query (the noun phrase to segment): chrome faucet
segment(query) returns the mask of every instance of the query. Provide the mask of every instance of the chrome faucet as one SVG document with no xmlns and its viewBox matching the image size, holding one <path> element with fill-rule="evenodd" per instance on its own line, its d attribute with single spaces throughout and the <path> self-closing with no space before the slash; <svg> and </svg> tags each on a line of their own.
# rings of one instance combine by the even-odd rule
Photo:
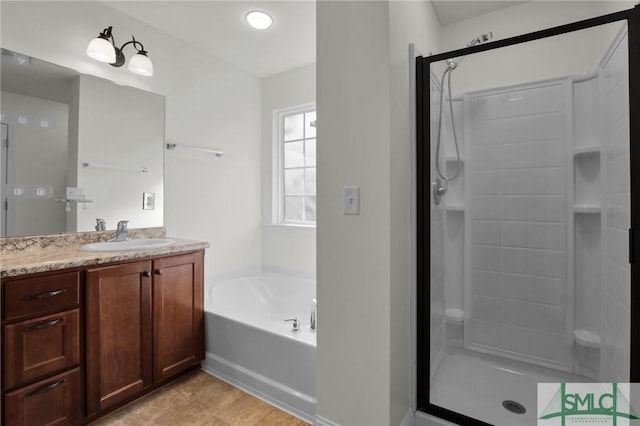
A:
<svg viewBox="0 0 640 426">
<path fill-rule="evenodd" d="M 126 241 L 128 238 L 128 231 L 127 227 L 129 221 L 127 220 L 123 220 L 118 222 L 115 237 L 109 241 Z"/>
<path fill-rule="evenodd" d="M 96 217 L 96 221 L 97 223 L 95 227 L 96 231 L 105 231 L 106 229 L 106 223 L 105 219 L 97 218 Z"/>
<path fill-rule="evenodd" d="M 297 318 L 294 318 L 290 319 L 286 319 L 283 321 L 288 322 L 293 322 L 292 329 L 291 331 L 293 332 L 297 332 L 301 331 L 299 319 Z"/>
<path fill-rule="evenodd" d="M 317 331 L 316 330 L 317 308 L 317 302 L 316 298 L 312 298 L 311 305 L 310 329 L 313 332 Z"/>
</svg>

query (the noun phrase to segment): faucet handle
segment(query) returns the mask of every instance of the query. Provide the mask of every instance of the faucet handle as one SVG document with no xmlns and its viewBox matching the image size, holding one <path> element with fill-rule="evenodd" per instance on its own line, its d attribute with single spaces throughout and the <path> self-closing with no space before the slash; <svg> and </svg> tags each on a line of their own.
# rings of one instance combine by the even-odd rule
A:
<svg viewBox="0 0 640 426">
<path fill-rule="evenodd" d="M 298 332 L 301 330 L 299 320 L 298 318 L 294 318 L 290 319 L 286 319 L 283 321 L 288 322 L 293 322 L 292 330 L 290 331 L 294 332 Z"/>
<path fill-rule="evenodd" d="M 96 218 L 96 225 L 95 227 L 96 231 L 105 231 L 106 229 L 106 223 L 105 219 L 100 218 Z"/>
</svg>

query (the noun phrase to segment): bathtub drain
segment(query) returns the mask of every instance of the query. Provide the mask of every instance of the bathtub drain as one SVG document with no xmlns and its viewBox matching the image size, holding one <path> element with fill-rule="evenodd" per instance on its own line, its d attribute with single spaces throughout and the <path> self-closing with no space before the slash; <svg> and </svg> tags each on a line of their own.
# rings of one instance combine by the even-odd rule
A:
<svg viewBox="0 0 640 426">
<path fill-rule="evenodd" d="M 518 414 L 523 414 L 526 412 L 526 408 L 521 404 L 515 401 L 510 400 L 506 400 L 502 402 L 503 407 L 507 410 L 513 413 Z"/>
</svg>

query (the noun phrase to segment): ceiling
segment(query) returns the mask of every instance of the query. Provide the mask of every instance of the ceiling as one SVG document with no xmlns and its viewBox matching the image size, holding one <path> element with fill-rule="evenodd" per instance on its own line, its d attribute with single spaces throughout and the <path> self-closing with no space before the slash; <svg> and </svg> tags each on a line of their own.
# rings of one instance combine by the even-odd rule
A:
<svg viewBox="0 0 640 426">
<path fill-rule="evenodd" d="M 311 0 L 279 1 L 245 1 L 103 1 L 106 5 L 215 56 L 249 73 L 261 78 L 315 62 L 316 52 L 316 34 L 315 1 Z M 269 13 L 273 18 L 273 24 L 271 28 L 262 31 L 251 28 L 244 20 L 245 13 L 253 10 L 259 10 Z"/>
<path fill-rule="evenodd" d="M 262 78 L 315 62 L 316 52 L 316 35 L 315 0 L 265 1 L 237 0 L 187 1 L 102 1 L 106 5 L 219 58 L 253 75 Z M 431 0 L 441 25 L 446 25 L 525 2 L 521 1 L 487 1 Z M 252 10 L 265 11 L 273 17 L 274 22 L 271 28 L 261 31 L 249 27 L 244 20 L 245 14 Z"/>
<path fill-rule="evenodd" d="M 502 0 L 496 1 L 483 1 L 479 0 L 473 1 L 445 0 L 432 0 L 433 7 L 441 25 L 447 25 L 505 8 L 519 4 L 526 2 L 524 1 L 506 1 Z"/>
</svg>

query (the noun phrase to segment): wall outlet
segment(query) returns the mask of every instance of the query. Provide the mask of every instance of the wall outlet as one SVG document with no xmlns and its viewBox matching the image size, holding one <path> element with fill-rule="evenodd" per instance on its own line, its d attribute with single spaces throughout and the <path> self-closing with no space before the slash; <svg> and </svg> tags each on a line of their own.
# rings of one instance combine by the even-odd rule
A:
<svg viewBox="0 0 640 426">
<path fill-rule="evenodd" d="M 143 195 L 143 210 L 154 210 L 155 208 L 155 193 L 148 192 L 144 192 Z"/>
</svg>

